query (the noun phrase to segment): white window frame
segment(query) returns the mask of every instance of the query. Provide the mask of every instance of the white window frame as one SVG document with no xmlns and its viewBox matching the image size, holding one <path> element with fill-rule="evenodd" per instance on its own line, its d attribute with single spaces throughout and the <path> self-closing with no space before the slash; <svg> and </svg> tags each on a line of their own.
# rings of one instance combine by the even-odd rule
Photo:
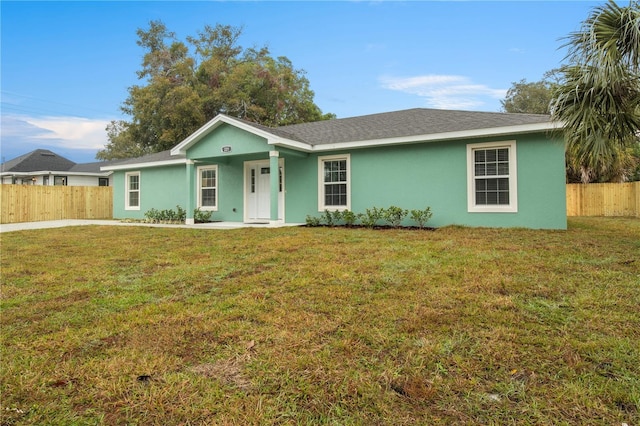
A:
<svg viewBox="0 0 640 426">
<path fill-rule="evenodd" d="M 125 210 L 140 210 L 141 200 L 141 175 L 139 171 L 135 172 L 131 172 L 125 173 Z M 138 187 L 137 191 L 138 195 L 138 205 L 134 206 L 130 205 L 130 193 L 137 190 L 130 190 L 130 179 L 133 175 L 138 177 Z"/>
<path fill-rule="evenodd" d="M 218 211 L 219 189 L 219 174 L 217 165 L 208 165 L 206 166 L 201 166 L 197 167 L 197 208 L 203 211 Z M 201 172 L 204 170 L 214 170 L 215 174 L 215 186 L 203 188 L 202 185 L 202 181 Z M 215 190 L 215 206 L 202 206 L 202 190 L 205 189 L 211 189 L 211 188 Z"/>
<path fill-rule="evenodd" d="M 518 211 L 517 176 L 517 163 L 516 140 L 508 141 L 468 144 L 467 145 L 467 180 L 468 202 L 468 212 L 477 213 L 515 213 Z M 509 179 L 509 204 L 481 205 L 476 204 L 476 178 L 486 178 L 486 176 L 478 177 L 475 176 L 475 150 L 496 149 L 498 148 L 507 148 L 509 151 L 509 173 L 506 175 L 490 176 L 495 178 L 506 177 Z"/>
<path fill-rule="evenodd" d="M 350 154 L 340 154 L 338 155 L 318 156 L 318 210 L 321 212 L 326 210 L 335 211 L 351 210 L 351 175 Z M 325 205 L 325 192 L 324 169 L 324 163 L 327 161 L 339 161 L 344 159 L 346 162 L 346 187 L 347 195 L 346 204 L 337 206 L 333 205 Z"/>
</svg>

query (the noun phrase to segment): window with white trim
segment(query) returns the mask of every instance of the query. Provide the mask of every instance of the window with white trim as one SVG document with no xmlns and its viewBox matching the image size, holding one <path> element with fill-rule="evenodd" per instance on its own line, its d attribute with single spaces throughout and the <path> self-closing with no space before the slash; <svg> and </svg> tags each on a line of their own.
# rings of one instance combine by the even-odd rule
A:
<svg viewBox="0 0 640 426">
<path fill-rule="evenodd" d="M 342 155 L 323 156 L 318 158 L 319 184 L 318 192 L 319 196 L 318 205 L 319 211 L 330 210 L 341 210 L 350 209 L 350 154 Z"/>
<path fill-rule="evenodd" d="M 198 197 L 197 206 L 202 210 L 210 210 L 214 211 L 217 210 L 217 197 L 218 193 L 217 188 L 217 180 L 218 170 L 217 166 L 202 166 L 197 168 L 198 178 Z"/>
<path fill-rule="evenodd" d="M 468 187 L 468 212 L 517 212 L 517 184 L 516 161 L 516 141 L 499 142 L 472 144 L 467 145 Z"/>
<path fill-rule="evenodd" d="M 125 210 L 140 210 L 140 172 L 131 172 L 125 174 Z"/>
</svg>

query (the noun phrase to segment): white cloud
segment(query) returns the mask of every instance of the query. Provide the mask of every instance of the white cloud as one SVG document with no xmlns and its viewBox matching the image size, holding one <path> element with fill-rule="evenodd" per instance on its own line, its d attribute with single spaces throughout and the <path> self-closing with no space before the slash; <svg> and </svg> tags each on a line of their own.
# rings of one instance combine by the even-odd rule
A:
<svg viewBox="0 0 640 426">
<path fill-rule="evenodd" d="M 430 74 L 410 77 L 398 77 L 386 76 L 379 78 L 383 88 L 402 92 L 418 96 L 425 99 L 427 106 L 442 109 L 475 109 L 480 108 L 490 100 L 501 99 L 505 97 L 507 89 L 494 89 L 485 85 L 474 83 L 467 76 Z"/>
<path fill-rule="evenodd" d="M 2 116 L 2 139 L 17 142 L 41 143 L 48 146 L 58 146 L 71 149 L 94 150 L 103 148 L 107 142 L 107 134 L 105 129 L 110 120 L 100 119 L 94 119 L 66 116 L 33 117 L 22 115 Z"/>
</svg>

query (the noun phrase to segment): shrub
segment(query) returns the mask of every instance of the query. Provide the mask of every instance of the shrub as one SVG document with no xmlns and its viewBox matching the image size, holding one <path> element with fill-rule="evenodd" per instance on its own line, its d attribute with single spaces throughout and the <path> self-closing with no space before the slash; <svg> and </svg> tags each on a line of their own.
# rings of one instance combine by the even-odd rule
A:
<svg viewBox="0 0 640 426">
<path fill-rule="evenodd" d="M 157 209 L 153 208 L 148 211 L 144 213 L 144 215 L 146 219 L 146 221 L 153 223 L 155 223 L 159 221 L 160 212 Z"/>
<path fill-rule="evenodd" d="M 183 222 L 186 220 L 186 210 L 182 208 L 180 207 L 182 206 L 177 205 L 176 208 L 175 217 L 174 215 L 174 220 L 178 221 Z"/>
<path fill-rule="evenodd" d="M 378 221 L 382 219 L 385 209 L 381 208 L 374 207 L 371 209 L 367 208 L 364 214 L 361 216 L 361 220 L 364 226 L 369 227 L 367 228 L 372 228 L 377 225 Z"/>
<path fill-rule="evenodd" d="M 199 223 L 206 223 L 211 221 L 211 219 L 213 212 L 211 211 L 202 211 L 198 208 L 197 207 L 194 211 L 194 222 Z"/>
<path fill-rule="evenodd" d="M 151 209 L 144 214 L 146 221 L 151 223 L 172 222 L 184 222 L 186 218 L 186 211 L 182 208 L 180 206 L 176 206 L 176 211 L 169 209 L 158 210 L 154 208 Z"/>
<path fill-rule="evenodd" d="M 347 210 L 346 210 L 342 212 L 342 218 L 344 221 L 346 226 L 353 226 L 358 218 L 358 214 L 357 216 L 354 212 Z"/>
<path fill-rule="evenodd" d="M 338 210 L 334 211 L 330 211 L 326 209 L 324 210 L 323 217 L 325 222 L 327 226 L 333 226 L 338 224 L 342 217 L 342 213 Z"/>
<path fill-rule="evenodd" d="M 344 218 L 343 213 L 345 212 L 338 210 L 336 210 L 332 212 L 333 220 L 334 225 L 338 225 Z"/>
<path fill-rule="evenodd" d="M 432 213 L 430 207 L 428 207 L 422 210 L 415 210 L 415 209 L 410 211 L 410 215 L 411 219 L 417 223 L 420 228 L 424 228 L 424 226 L 428 220 L 432 217 Z"/>
<path fill-rule="evenodd" d="M 385 209 L 382 214 L 383 218 L 392 226 L 395 228 L 399 227 L 402 222 L 407 215 L 408 214 L 408 210 L 400 208 L 396 206 L 390 206 L 389 208 Z"/>
<path fill-rule="evenodd" d="M 321 221 L 320 218 L 315 217 L 308 215 L 307 215 L 305 221 L 306 219 L 306 225 L 312 227 L 317 227 L 319 226 Z"/>
</svg>

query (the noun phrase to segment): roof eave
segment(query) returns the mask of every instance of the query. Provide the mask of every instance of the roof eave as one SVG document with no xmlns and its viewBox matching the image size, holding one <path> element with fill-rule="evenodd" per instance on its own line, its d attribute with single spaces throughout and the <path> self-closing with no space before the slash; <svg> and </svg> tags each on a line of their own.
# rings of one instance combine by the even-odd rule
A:
<svg viewBox="0 0 640 426">
<path fill-rule="evenodd" d="M 563 126 L 552 122 L 539 123 L 468 130 L 429 134 L 417 135 L 402 137 L 346 142 L 313 145 L 312 150 L 317 152 L 343 149 L 360 148 L 417 143 L 422 142 L 432 142 L 445 141 L 455 139 L 471 139 L 485 137 L 500 136 L 558 130 Z"/>
</svg>

